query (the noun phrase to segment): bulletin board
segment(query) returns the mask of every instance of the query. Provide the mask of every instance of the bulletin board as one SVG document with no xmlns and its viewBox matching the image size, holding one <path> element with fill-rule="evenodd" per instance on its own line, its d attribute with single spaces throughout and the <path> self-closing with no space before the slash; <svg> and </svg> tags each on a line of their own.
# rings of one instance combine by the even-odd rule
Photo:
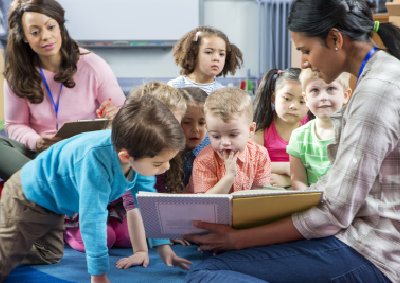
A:
<svg viewBox="0 0 400 283">
<path fill-rule="evenodd" d="M 144 41 L 148 40 L 163 41 L 175 41 L 182 37 L 185 33 L 199 25 L 200 0 L 94 0 L 58 0 L 65 10 L 66 26 L 73 39 L 80 41 L 122 41 L 126 40 L 131 41 Z"/>
</svg>

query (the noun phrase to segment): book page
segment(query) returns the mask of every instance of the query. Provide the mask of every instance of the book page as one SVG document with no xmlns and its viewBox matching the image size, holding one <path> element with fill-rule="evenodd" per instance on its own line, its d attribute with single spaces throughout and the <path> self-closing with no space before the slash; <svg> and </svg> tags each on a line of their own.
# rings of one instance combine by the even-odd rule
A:
<svg viewBox="0 0 400 283">
<path fill-rule="evenodd" d="M 193 220 L 200 220 L 205 222 L 214 223 L 218 223 L 218 215 L 217 206 L 214 204 L 205 205 L 207 204 L 198 205 L 180 204 L 164 204 L 159 202 L 154 204 L 158 209 L 159 213 L 164 216 L 160 219 L 161 231 L 164 234 L 179 234 L 200 233 L 205 232 L 205 230 L 199 229 L 192 225 Z"/>
</svg>

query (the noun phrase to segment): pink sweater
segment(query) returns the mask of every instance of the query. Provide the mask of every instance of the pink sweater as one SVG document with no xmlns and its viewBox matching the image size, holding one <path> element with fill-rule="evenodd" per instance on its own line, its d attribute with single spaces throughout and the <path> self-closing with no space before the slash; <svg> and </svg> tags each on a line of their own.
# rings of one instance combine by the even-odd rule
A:
<svg viewBox="0 0 400 283">
<path fill-rule="evenodd" d="M 74 80 L 76 84 L 74 88 L 68 88 L 63 86 L 59 103 L 58 116 L 58 122 L 59 128 L 64 122 L 88 119 L 92 119 L 96 118 L 96 110 L 102 102 L 111 98 L 111 102 L 118 107 L 122 106 L 125 100 L 125 96 L 116 79 L 111 69 L 105 61 L 94 53 L 90 53 L 80 56 L 77 66 L 77 71 L 74 76 Z M 5 79 L 4 88 L 5 130 L 9 138 L 19 141 L 32 150 L 36 150 L 36 142 L 40 138 L 40 134 L 50 131 L 55 131 L 56 127 L 56 115 L 54 107 L 43 83 L 42 87 L 44 91 L 44 99 L 42 103 L 38 104 L 31 104 L 26 100 L 18 97 L 11 90 Z M 43 70 L 50 89 L 56 102 L 59 96 L 60 84 L 54 81 L 55 73 Z M 81 53 L 85 53 L 88 51 L 81 48 Z"/>
</svg>

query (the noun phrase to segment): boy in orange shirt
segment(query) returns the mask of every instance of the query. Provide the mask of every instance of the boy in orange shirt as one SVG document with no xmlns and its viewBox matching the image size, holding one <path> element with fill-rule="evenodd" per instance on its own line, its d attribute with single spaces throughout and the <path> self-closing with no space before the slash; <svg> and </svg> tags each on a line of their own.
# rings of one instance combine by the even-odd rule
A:
<svg viewBox="0 0 400 283">
<path fill-rule="evenodd" d="M 211 193 L 216 194 L 231 193 L 236 191 L 249 190 L 256 186 L 269 185 L 271 168 L 271 164 L 267 149 L 251 141 L 254 134 L 256 125 L 253 121 L 253 107 L 251 98 L 248 93 L 240 89 L 234 88 L 223 88 L 214 92 L 207 97 L 204 107 L 205 117 L 208 134 L 211 144 L 203 149 L 194 161 L 192 176 L 186 189 L 186 192 L 197 193 Z"/>
</svg>

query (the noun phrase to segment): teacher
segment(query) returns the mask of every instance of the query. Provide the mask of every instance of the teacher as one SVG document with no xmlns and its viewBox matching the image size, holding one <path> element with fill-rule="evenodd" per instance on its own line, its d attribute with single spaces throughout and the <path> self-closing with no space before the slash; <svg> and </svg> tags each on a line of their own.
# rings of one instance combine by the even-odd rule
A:
<svg viewBox="0 0 400 283">
<path fill-rule="evenodd" d="M 331 83 L 341 72 L 349 72 L 359 78 L 351 101 L 331 118 L 335 128 L 335 141 L 327 147 L 332 166 L 328 174 L 317 183 L 311 186 L 311 190 L 319 189 L 324 191 L 323 201 L 319 206 L 263 226 L 240 230 L 236 230 L 224 225 L 197 223 L 197 227 L 209 230 L 209 235 L 186 235 L 185 239 L 197 243 L 200 250 L 210 250 L 217 252 L 227 250 L 236 250 L 209 257 L 189 272 L 186 278 L 187 282 L 371 282 L 400 282 L 400 79 L 400 30 L 390 23 L 374 22 L 368 2 L 360 0 L 296 0 L 292 3 L 288 24 L 296 49 L 302 53 L 302 67 L 318 71 L 326 83 Z M 387 50 L 378 50 L 370 38 L 374 32 L 380 36 Z"/>
<path fill-rule="evenodd" d="M 9 31 L 5 72 L 4 96 L 5 116 L 5 131 L 9 138 L 0 137 L 0 178 L 7 179 L 27 162 L 36 156 L 37 152 L 42 151 L 59 140 L 54 135 L 64 122 L 95 118 L 99 116 L 103 118 L 113 118 L 119 107 L 125 102 L 125 96 L 118 84 L 116 78 L 107 63 L 97 55 L 89 51 L 78 47 L 78 43 L 70 37 L 65 27 L 64 11 L 60 4 L 53 0 L 14 0 L 10 5 L 10 9 L 8 21 Z"/>
</svg>

